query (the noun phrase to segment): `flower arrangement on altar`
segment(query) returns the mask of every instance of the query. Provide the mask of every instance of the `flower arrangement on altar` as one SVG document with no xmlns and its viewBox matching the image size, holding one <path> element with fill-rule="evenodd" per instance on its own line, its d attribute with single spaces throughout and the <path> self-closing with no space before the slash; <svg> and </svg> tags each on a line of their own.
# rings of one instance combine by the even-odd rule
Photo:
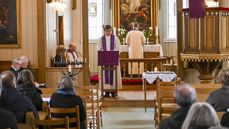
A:
<svg viewBox="0 0 229 129">
<path fill-rule="evenodd" d="M 125 40 L 128 32 L 127 31 L 126 29 L 118 28 L 117 31 L 117 35 L 119 39 L 121 44 L 124 45 L 125 44 Z"/>
<path fill-rule="evenodd" d="M 145 30 L 143 30 L 143 33 L 146 39 L 146 44 L 150 44 L 149 43 L 150 38 L 153 36 L 153 29 L 154 28 L 150 27 Z"/>
</svg>

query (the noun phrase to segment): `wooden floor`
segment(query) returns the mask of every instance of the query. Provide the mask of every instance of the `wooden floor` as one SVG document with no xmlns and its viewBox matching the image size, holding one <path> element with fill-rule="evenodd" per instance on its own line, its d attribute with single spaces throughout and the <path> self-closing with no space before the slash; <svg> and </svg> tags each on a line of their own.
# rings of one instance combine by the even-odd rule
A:
<svg viewBox="0 0 229 129">
<path fill-rule="evenodd" d="M 138 91 L 136 90 L 132 91 L 128 90 L 129 91 L 124 90 L 120 90 L 118 93 L 118 97 L 116 98 L 109 97 L 105 97 L 102 99 L 103 105 L 104 106 L 121 107 L 144 107 L 144 95 L 142 90 Z M 153 90 L 147 92 L 147 106 L 153 107 L 155 104 L 155 100 L 154 102 L 155 96 L 155 91 L 151 91 Z"/>
</svg>

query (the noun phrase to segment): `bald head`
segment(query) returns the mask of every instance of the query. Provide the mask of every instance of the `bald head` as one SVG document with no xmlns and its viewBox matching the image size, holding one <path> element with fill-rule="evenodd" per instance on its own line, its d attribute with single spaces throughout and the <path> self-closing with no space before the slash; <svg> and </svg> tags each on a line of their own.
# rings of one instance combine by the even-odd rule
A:
<svg viewBox="0 0 229 129">
<path fill-rule="evenodd" d="M 186 83 L 181 83 L 183 84 L 179 84 L 176 89 L 175 92 L 175 99 L 177 104 L 182 107 L 185 107 L 190 105 L 195 101 L 196 95 L 195 89 L 190 85 Z"/>
<path fill-rule="evenodd" d="M 76 47 L 75 43 L 70 43 L 69 45 L 69 49 L 75 50 L 76 48 Z"/>
</svg>

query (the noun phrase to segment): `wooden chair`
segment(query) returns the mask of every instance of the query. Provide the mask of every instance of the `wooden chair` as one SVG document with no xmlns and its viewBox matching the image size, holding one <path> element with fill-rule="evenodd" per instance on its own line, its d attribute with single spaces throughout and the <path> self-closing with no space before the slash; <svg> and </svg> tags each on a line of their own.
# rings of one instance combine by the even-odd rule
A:
<svg viewBox="0 0 229 129">
<path fill-rule="evenodd" d="M 44 120 L 32 119 L 32 125 L 31 123 L 32 129 L 37 129 L 38 125 L 39 126 L 47 127 L 47 129 L 52 129 L 56 128 L 55 129 L 58 127 L 59 128 L 58 129 L 60 128 L 69 129 L 69 118 L 68 117 L 64 118 L 61 118 L 57 120 L 50 119 L 46 120 Z M 60 127 L 57 126 L 62 126 Z"/>
<path fill-rule="evenodd" d="M 76 128 L 75 126 L 74 129 L 80 129 L 80 117 L 79 110 L 79 106 L 74 107 L 76 108 L 50 108 L 51 119 L 54 120 L 58 120 L 63 118 L 57 118 L 52 116 L 52 114 L 75 114 L 75 117 L 70 117 L 69 120 L 69 124 L 74 123 L 72 124 L 76 124 Z"/>
<path fill-rule="evenodd" d="M 51 97 L 51 95 L 57 90 L 54 88 L 39 88 L 42 92 L 41 96 L 44 97 Z"/>
<path fill-rule="evenodd" d="M 221 86 L 221 84 L 213 83 L 211 84 L 193 84 L 194 89 L 195 87 L 196 93 L 196 101 L 201 102 L 205 102 L 207 99 L 210 93 L 215 90 L 220 88 Z"/>
<path fill-rule="evenodd" d="M 102 114 L 101 107 L 102 103 L 101 103 L 99 94 L 98 85 L 93 85 L 95 86 L 80 86 L 76 87 L 77 91 L 77 94 L 83 98 L 85 102 L 85 106 L 87 114 L 87 122 L 91 128 L 95 128 L 100 129 L 100 126 L 102 126 Z"/>
<path fill-rule="evenodd" d="M 160 122 L 163 118 L 168 117 L 170 116 L 172 112 L 176 110 L 176 104 L 174 100 L 174 96 L 175 86 L 178 82 L 177 81 L 167 82 L 163 82 L 158 79 L 156 83 L 156 100 L 155 111 L 154 118 L 155 122 L 155 126 L 158 126 Z"/>
</svg>

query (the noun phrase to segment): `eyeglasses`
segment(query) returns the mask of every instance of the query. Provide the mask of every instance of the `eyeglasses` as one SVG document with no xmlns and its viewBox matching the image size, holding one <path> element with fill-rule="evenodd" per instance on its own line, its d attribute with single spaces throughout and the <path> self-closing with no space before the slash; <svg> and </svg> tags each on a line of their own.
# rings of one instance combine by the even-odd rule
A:
<svg viewBox="0 0 229 129">
<path fill-rule="evenodd" d="M 113 30 L 109 29 L 104 30 L 107 32 L 111 32 Z"/>
</svg>

